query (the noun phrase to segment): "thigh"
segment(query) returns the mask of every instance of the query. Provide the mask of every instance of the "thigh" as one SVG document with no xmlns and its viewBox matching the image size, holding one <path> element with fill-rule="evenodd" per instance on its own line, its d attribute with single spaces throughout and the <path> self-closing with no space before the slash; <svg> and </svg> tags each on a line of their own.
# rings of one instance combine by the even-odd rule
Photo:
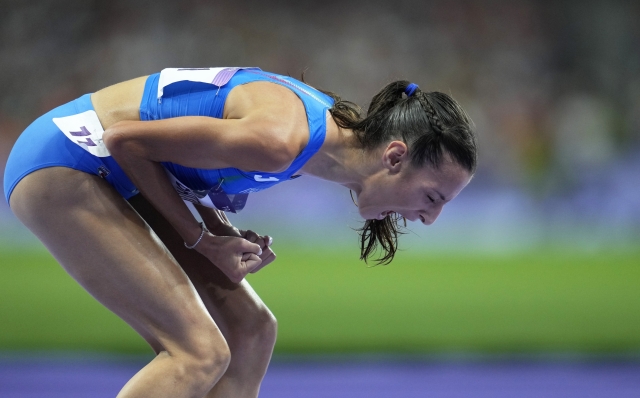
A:
<svg viewBox="0 0 640 398">
<path fill-rule="evenodd" d="M 18 217 L 44 244 L 70 275 L 75 279 L 96 299 L 127 322 L 151 342 L 155 351 L 190 350 L 189 344 L 196 344 L 199 337 L 192 334 L 204 330 L 215 330 L 215 324 L 188 277 L 150 228 L 121 196 L 107 183 L 98 177 L 69 168 L 53 167 L 39 170 L 26 176 L 16 187 L 11 197 L 11 207 Z"/>
<path fill-rule="evenodd" d="M 232 282 L 214 265 L 205 257 L 194 250 L 187 250 L 181 237 L 164 217 L 141 195 L 137 195 L 128 201 L 157 234 L 184 270 L 196 288 L 208 310 L 232 347 L 234 342 L 232 329 L 241 324 L 245 327 L 254 319 L 256 323 L 262 321 L 265 313 L 270 314 L 269 310 L 247 281 L 245 280 L 237 284 Z"/>
</svg>

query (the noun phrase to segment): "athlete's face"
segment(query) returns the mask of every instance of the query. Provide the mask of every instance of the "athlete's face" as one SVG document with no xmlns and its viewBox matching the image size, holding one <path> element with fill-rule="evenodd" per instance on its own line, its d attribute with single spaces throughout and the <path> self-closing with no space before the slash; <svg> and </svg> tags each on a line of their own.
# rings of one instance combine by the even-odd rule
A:
<svg viewBox="0 0 640 398">
<path fill-rule="evenodd" d="M 457 196 L 464 187 L 468 184 L 472 177 L 468 171 L 450 159 L 449 154 L 445 156 L 439 168 L 435 168 L 428 164 L 417 168 L 411 164 L 405 143 L 394 141 L 388 145 L 382 154 L 381 160 L 385 168 L 366 179 L 358 196 L 359 214 L 366 219 L 382 219 L 391 213 L 396 213 L 411 221 L 420 221 L 427 225 L 432 224 L 440 214 L 444 205 Z"/>
</svg>

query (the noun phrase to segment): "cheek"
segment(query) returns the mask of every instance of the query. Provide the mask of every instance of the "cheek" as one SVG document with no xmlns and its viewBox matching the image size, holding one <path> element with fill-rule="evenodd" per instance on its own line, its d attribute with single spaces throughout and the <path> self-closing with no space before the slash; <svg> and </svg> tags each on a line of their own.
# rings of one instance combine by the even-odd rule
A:
<svg viewBox="0 0 640 398">
<path fill-rule="evenodd" d="M 367 212 L 378 206 L 378 203 L 376 203 L 375 199 L 376 198 L 369 195 L 365 192 L 363 192 L 357 199 L 358 208 L 361 215 L 362 215 Z"/>
<path fill-rule="evenodd" d="M 394 198 L 397 194 L 391 185 L 381 185 L 374 187 L 372 187 L 365 192 L 363 192 L 363 198 L 368 205 L 383 205 L 389 202 L 394 200 Z"/>
</svg>

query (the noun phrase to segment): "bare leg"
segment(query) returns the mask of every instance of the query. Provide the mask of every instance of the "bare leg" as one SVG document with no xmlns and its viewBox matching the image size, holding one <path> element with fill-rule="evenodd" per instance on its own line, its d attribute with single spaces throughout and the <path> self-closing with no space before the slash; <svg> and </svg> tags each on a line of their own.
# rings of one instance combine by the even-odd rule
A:
<svg viewBox="0 0 640 398">
<path fill-rule="evenodd" d="M 203 397 L 226 371 L 230 360 L 229 347 L 186 274 L 141 218 L 119 194 L 101 178 L 67 168 L 55 167 L 36 171 L 22 179 L 11 196 L 11 207 L 20 220 L 41 240 L 70 275 L 100 302 L 127 322 L 150 342 L 160 354 L 129 381 L 118 396 L 125 397 Z"/>
<path fill-rule="evenodd" d="M 227 370 L 206 397 L 212 398 L 221 397 L 235 397 L 240 398 L 257 397 L 261 383 L 267 369 L 275 342 L 277 325 L 272 314 L 246 281 L 236 284 L 232 283 L 221 271 L 196 251 L 185 249 L 181 238 L 166 219 L 158 212 L 139 194 L 130 200 L 131 204 L 154 230 L 185 271 L 196 288 L 208 310 L 220 328 L 229 346 L 231 353 L 231 361 Z"/>
</svg>

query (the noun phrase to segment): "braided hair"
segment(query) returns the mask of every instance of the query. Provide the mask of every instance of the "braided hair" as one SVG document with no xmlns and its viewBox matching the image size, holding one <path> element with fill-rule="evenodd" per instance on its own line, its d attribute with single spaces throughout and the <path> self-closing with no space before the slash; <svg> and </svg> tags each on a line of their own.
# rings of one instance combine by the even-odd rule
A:
<svg viewBox="0 0 640 398">
<path fill-rule="evenodd" d="M 374 149 L 393 140 L 400 140 L 407 144 L 412 163 L 416 166 L 421 166 L 427 163 L 436 168 L 440 167 L 446 154 L 471 174 L 475 172 L 477 161 L 477 148 L 475 135 L 471 128 L 470 119 L 460 105 L 448 95 L 440 92 L 424 92 L 416 85 L 404 80 L 390 83 L 374 96 L 364 117 L 356 104 L 343 100 L 334 93 L 324 92 L 336 101 L 329 111 L 339 127 L 352 130 L 363 149 L 368 150 Z M 398 235 L 403 233 L 399 224 L 403 217 L 393 214 L 381 220 L 366 220 L 364 225 L 358 230 L 360 235 L 361 259 L 366 261 L 380 248 L 384 254 L 376 260 L 379 264 L 389 264 L 396 253 Z"/>
</svg>

